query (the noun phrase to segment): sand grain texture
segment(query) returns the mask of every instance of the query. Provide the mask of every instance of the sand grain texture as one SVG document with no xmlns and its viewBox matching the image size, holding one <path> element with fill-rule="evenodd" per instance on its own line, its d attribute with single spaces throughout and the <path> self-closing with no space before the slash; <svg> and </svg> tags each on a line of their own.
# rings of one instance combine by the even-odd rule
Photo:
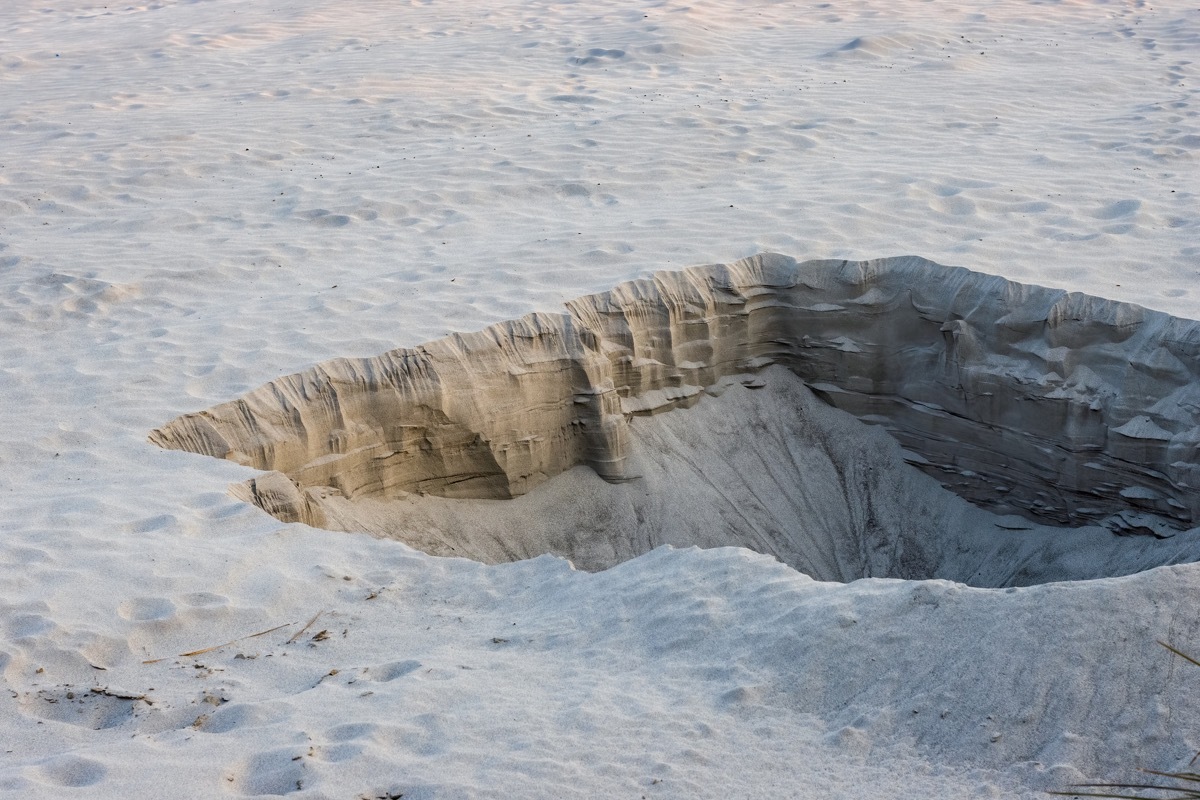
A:
<svg viewBox="0 0 1200 800">
<path fill-rule="evenodd" d="M 941 579 L 818 582 L 768 556 L 730 547 L 658 548 L 604 571 L 573 570 L 553 556 L 489 565 L 436 557 L 396 541 L 281 522 L 227 492 L 259 468 L 158 447 L 145 434 L 328 362 L 348 372 L 398 348 L 449 357 L 493 330 L 493 345 L 552 353 L 537 337 L 563 327 L 563 304 L 626 286 L 628 307 L 677 289 L 703 306 L 703 294 L 654 276 L 769 253 L 835 263 L 914 255 L 1048 290 L 1149 308 L 1131 339 L 1088 350 L 1093 332 L 1063 316 L 1063 341 L 1016 333 L 1002 341 L 1054 344 L 1021 355 L 1024 394 L 1051 408 L 1040 434 L 1091 443 L 1088 386 L 1129 405 L 1102 403 L 1105 445 L 1143 465 L 1188 449 L 1188 352 L 1171 346 L 1136 350 L 1158 313 L 1197 320 L 1197 16 L 1183 3 L 7 2 L 0 17 L 0 796 L 215 797 L 1042 797 L 1041 789 L 1136 767 L 1184 767 L 1198 748 L 1193 670 L 1152 643 L 1196 651 L 1198 572 L 1169 566 L 1110 579 L 1018 586 L 1042 575 L 1098 576 L 1114 558 L 1080 539 L 976 537 L 965 557 L 957 542 L 917 560 L 920 567 L 1008 589 L 974 588 Z M 645 342 L 660 364 L 620 370 L 606 356 L 565 395 L 525 378 L 551 432 L 587 411 L 630 433 L 625 451 L 603 430 L 505 452 L 475 443 L 475 408 L 461 395 L 431 403 L 420 425 L 460 448 L 441 476 L 476 472 L 469 499 L 417 495 L 426 519 L 448 528 L 460 503 L 537 510 L 618 493 L 649 515 L 671 513 L 590 467 L 629 469 L 683 496 L 707 480 L 736 481 L 656 454 L 712 456 L 715 439 L 692 437 L 689 414 L 717 430 L 756 405 L 774 420 L 778 373 L 817 384 L 776 352 L 776 364 L 748 370 Z M 1037 468 L 1010 486 L 1029 498 L 1059 479 L 1071 490 L 1045 504 L 1103 522 L 1113 505 L 1142 503 L 1178 531 L 1172 538 L 1076 533 L 1135 548 L 1119 558 L 1127 571 L 1187 559 L 1192 501 L 1185 474 L 1129 468 L 1096 518 L 1081 513 L 1069 458 L 1012 457 Z M 853 413 L 880 414 L 932 463 L 949 462 L 914 413 L 885 395 L 818 389 Z M 863 554 L 821 536 L 808 565 L 838 581 L 888 567 L 887 553 Z M 264 441 L 289 473 L 329 452 L 327 437 L 291 452 L 288 436 Z M 693 502 L 688 514 L 725 545 L 720 507 Z M 847 370 L 860 356 L 835 346 L 794 350 Z M 887 374 L 897 396 L 924 401 L 939 388 Z M 958 473 L 891 475 L 902 484 L 979 483 Z M 959 442 L 982 441 L 969 425 L 932 414 Z M 1127 382 L 1104 354 L 1141 352 Z M 1056 306 L 1107 320 L 1127 305 Z M 621 343 L 622 313 L 601 316 L 607 341 Z M 992 353 L 987 325 L 957 332 Z M 346 488 L 402 477 L 364 469 Z M 810 501 L 844 509 L 823 481 Z M 576 404 L 574 387 L 614 384 Z M 304 431 L 333 431 L 328 419 L 302 418 Z"/>
</svg>

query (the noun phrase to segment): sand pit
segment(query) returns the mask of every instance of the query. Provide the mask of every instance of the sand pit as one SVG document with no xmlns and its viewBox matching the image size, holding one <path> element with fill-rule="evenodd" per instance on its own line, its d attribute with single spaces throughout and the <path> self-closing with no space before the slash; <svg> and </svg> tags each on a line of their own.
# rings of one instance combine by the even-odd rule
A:
<svg viewBox="0 0 1200 800">
<path fill-rule="evenodd" d="M 331 361 L 268 384 L 235 401 L 181 417 L 150 435 L 156 444 L 232 460 L 269 472 L 235 491 L 281 520 L 396 538 L 427 552 L 497 563 L 553 553 L 587 570 L 600 570 L 664 545 L 747 546 L 821 580 L 846 581 L 864 577 L 943 578 L 988 588 L 1103 577 L 1200 559 L 1199 384 L 1200 324 L 1115 301 L 1016 283 L 915 258 L 800 263 L 783 255 L 764 255 L 729 264 L 662 273 L 572 301 L 564 314 L 539 314 L 368 359 Z"/>
</svg>

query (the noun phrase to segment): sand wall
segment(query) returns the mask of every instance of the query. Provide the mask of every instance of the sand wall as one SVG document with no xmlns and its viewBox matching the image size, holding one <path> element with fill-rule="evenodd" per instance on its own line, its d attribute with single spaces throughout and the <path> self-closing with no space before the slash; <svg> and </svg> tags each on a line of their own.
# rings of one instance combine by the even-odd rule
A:
<svg viewBox="0 0 1200 800">
<path fill-rule="evenodd" d="M 1129 304 L 1034 286 L 908 257 L 863 262 L 809 261 L 768 254 L 728 264 L 661 273 L 569 302 L 566 314 L 538 314 L 365 359 L 338 359 L 268 383 L 237 400 L 181 417 L 151 434 L 151 441 L 280 473 L 252 480 L 246 491 L 255 503 L 284 520 L 325 524 L 319 497 L 331 488 L 346 498 L 387 498 L 414 492 L 454 498 L 517 497 L 572 466 L 586 464 L 611 483 L 628 479 L 629 418 L 689 406 L 725 377 L 753 382 L 755 373 L 776 362 L 787 367 L 830 404 L 885 428 L 903 444 L 908 460 L 966 499 L 1000 513 L 1016 512 L 1052 524 L 1081 525 L 1101 520 L 1123 532 L 1163 535 L 1195 525 L 1200 506 L 1197 448 L 1200 443 L 1200 324 Z"/>
</svg>

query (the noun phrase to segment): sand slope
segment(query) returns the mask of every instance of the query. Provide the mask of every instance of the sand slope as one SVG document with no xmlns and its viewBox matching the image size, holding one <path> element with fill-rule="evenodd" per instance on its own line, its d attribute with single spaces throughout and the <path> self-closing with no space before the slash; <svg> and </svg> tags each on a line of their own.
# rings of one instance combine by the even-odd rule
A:
<svg viewBox="0 0 1200 800">
<path fill-rule="evenodd" d="M 982 587 L 1019 586 L 1129 574 L 1161 565 L 1200 560 L 1200 528 L 1159 539 L 1150 535 L 1116 535 L 1104 526 L 1056 527 L 1013 515 L 997 515 L 970 505 L 907 463 L 899 445 L 878 427 L 867 427 L 819 401 L 795 376 L 780 367 L 770 368 L 748 389 L 737 382 L 689 409 L 631 421 L 629 479 L 609 484 L 587 467 L 576 467 L 515 500 L 454 500 L 408 494 L 395 498 L 346 498 L 332 491 L 321 500 L 324 527 L 397 539 L 432 554 L 500 563 L 549 553 L 567 558 L 579 569 L 602 570 L 661 546 L 744 547 L 771 556 L 818 580 L 845 582 L 867 577 L 950 580 Z"/>
</svg>

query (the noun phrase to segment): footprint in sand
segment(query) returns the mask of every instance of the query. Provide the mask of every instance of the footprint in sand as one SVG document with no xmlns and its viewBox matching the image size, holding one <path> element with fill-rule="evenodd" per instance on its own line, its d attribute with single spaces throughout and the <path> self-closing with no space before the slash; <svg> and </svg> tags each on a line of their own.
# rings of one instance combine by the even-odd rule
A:
<svg viewBox="0 0 1200 800">
<path fill-rule="evenodd" d="M 92 786 L 102 781 L 107 773 L 107 768 L 98 761 L 73 755 L 65 755 L 44 762 L 32 770 L 31 778 L 37 782 L 54 786 L 75 788 Z"/>
</svg>

